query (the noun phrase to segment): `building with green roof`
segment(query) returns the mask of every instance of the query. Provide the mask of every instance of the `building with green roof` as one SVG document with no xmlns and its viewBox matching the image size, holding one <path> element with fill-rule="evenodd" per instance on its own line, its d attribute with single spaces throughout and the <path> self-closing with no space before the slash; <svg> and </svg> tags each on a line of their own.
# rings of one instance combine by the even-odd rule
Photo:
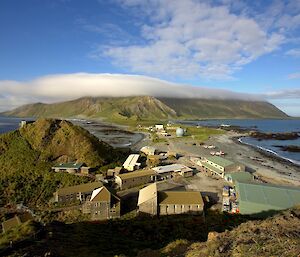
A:
<svg viewBox="0 0 300 257">
<path fill-rule="evenodd" d="M 292 187 L 276 185 L 263 183 L 245 182 L 237 181 L 235 187 L 238 203 L 238 208 L 240 213 L 250 215 L 255 214 L 259 214 L 263 216 L 267 215 L 270 212 L 287 209 L 299 204 L 300 204 L 300 187 Z"/>
<path fill-rule="evenodd" d="M 72 174 L 76 173 L 89 174 L 89 167 L 86 167 L 84 163 L 70 162 L 68 163 L 60 163 L 56 165 L 55 165 L 51 168 L 56 172 L 66 172 Z"/>
<path fill-rule="evenodd" d="M 245 171 L 245 165 L 239 164 L 241 163 L 236 163 L 221 157 L 217 156 L 210 156 L 212 157 L 208 157 L 201 161 L 202 170 L 207 171 L 205 172 L 210 172 L 214 175 L 217 175 L 223 178 L 224 178 L 225 173 L 236 172 L 241 171 Z"/>
<path fill-rule="evenodd" d="M 224 179 L 228 182 L 235 184 L 237 182 L 242 182 L 253 181 L 254 177 L 251 173 L 247 172 L 237 172 L 233 173 L 229 173 L 225 174 Z"/>
</svg>

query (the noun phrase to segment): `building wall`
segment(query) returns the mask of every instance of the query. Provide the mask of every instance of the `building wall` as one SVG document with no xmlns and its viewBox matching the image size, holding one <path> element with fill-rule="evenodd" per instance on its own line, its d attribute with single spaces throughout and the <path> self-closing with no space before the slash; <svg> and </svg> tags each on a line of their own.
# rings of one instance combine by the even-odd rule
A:
<svg viewBox="0 0 300 257">
<path fill-rule="evenodd" d="M 91 202 L 91 218 L 94 220 L 105 220 L 110 218 L 110 202 Z"/>
<path fill-rule="evenodd" d="M 188 171 L 186 172 L 181 172 L 181 175 L 184 177 L 189 177 L 193 176 L 193 171 Z"/>
<path fill-rule="evenodd" d="M 97 202 L 91 201 L 93 202 L 86 202 L 82 207 L 82 212 L 85 214 L 91 214 L 91 219 L 94 220 L 104 220 L 116 218 L 119 218 L 120 216 L 121 205 L 120 202 L 114 203 L 116 204 L 111 204 L 111 202 L 104 201 L 100 202 L 101 201 Z"/>
<path fill-rule="evenodd" d="M 203 206 L 201 205 L 185 205 L 167 204 L 160 204 L 159 207 L 159 214 L 161 215 L 165 215 L 182 214 L 186 213 L 197 214 L 201 214 L 203 211 Z"/>
<path fill-rule="evenodd" d="M 153 180 L 150 178 L 154 176 L 146 175 L 148 176 L 139 177 L 124 179 L 123 180 L 117 176 L 115 181 L 119 186 L 121 190 L 126 189 L 141 185 L 148 183 L 152 181 Z"/>
<path fill-rule="evenodd" d="M 115 176 L 115 182 L 119 187 L 120 188 L 122 189 L 122 180 L 119 176 Z"/>
<path fill-rule="evenodd" d="M 222 171 L 223 173 L 225 169 L 223 169 L 225 168 L 215 163 L 208 160 L 207 159 L 207 163 L 211 165 L 220 170 L 220 174 Z"/>
<path fill-rule="evenodd" d="M 111 207 L 110 212 L 110 216 L 112 219 L 115 218 L 119 218 L 121 215 L 121 202 L 118 202 L 112 206 Z"/>
<path fill-rule="evenodd" d="M 222 177 L 223 179 L 224 175 L 224 171 L 221 171 L 220 169 L 219 173 L 217 173 L 213 170 L 210 169 L 203 166 L 201 166 L 201 170 L 205 172 L 209 172 L 213 174 L 215 174 Z"/>
<path fill-rule="evenodd" d="M 80 173 L 84 175 L 88 175 L 90 170 L 90 168 L 88 167 L 81 167 L 80 172 Z"/>
<path fill-rule="evenodd" d="M 157 215 L 158 213 L 157 212 L 158 208 L 157 207 L 157 199 L 156 197 L 154 198 L 149 200 L 143 203 L 138 206 L 138 211 L 141 215 L 142 214 Z"/>
<path fill-rule="evenodd" d="M 90 197 L 92 195 L 92 191 L 88 191 L 90 192 L 81 192 L 71 193 L 67 195 L 59 195 L 58 192 L 55 192 L 54 195 L 54 201 L 57 202 L 61 203 L 72 202 L 78 200 L 81 202 L 85 202 L 89 196 Z"/>
</svg>

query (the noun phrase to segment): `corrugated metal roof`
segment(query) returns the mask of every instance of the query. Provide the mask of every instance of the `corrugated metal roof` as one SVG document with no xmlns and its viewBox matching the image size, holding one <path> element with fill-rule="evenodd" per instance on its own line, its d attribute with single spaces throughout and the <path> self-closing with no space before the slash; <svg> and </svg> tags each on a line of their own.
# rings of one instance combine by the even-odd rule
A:
<svg viewBox="0 0 300 257">
<path fill-rule="evenodd" d="M 300 204 L 300 188 L 275 185 L 271 184 L 264 184 L 245 182 L 236 182 L 236 188 L 239 201 L 243 201 L 247 202 L 256 203 L 262 206 L 266 205 L 275 207 L 273 209 L 284 209 L 289 208 L 295 205 Z"/>
<path fill-rule="evenodd" d="M 207 157 L 206 159 L 220 166 L 225 167 L 229 166 L 235 163 L 231 161 L 218 156 L 210 156 L 212 157 Z"/>
<path fill-rule="evenodd" d="M 116 177 L 120 177 L 122 180 L 127 179 L 138 177 L 148 176 L 155 175 L 155 172 L 152 170 L 137 170 L 139 171 L 135 171 L 122 174 L 117 175 Z"/>
<path fill-rule="evenodd" d="M 144 188 L 139 191 L 138 204 L 139 205 L 149 200 L 157 197 L 157 185 L 158 184 L 154 183 Z"/>
<path fill-rule="evenodd" d="M 83 165 L 83 163 L 77 163 L 72 162 L 68 163 L 61 163 L 54 166 L 52 168 L 68 169 L 78 169 L 82 167 Z"/>
<path fill-rule="evenodd" d="M 236 172 L 234 173 L 229 173 L 224 176 L 227 177 L 231 177 L 232 180 L 238 182 L 244 182 L 253 180 L 253 175 L 248 172 Z"/>
<path fill-rule="evenodd" d="M 132 154 L 130 155 L 129 155 L 125 162 L 124 161 L 123 167 L 133 166 L 137 165 L 137 162 L 139 158 L 139 155 L 137 154 Z"/>
<path fill-rule="evenodd" d="M 180 205 L 195 204 L 203 206 L 204 204 L 202 197 L 200 192 L 190 191 L 167 191 L 165 192 L 159 192 L 159 204 L 176 204 Z"/>
<path fill-rule="evenodd" d="M 160 166 L 152 168 L 155 172 L 160 173 L 172 172 L 177 171 L 189 171 L 193 170 L 188 167 L 184 165 L 180 164 L 172 164 L 170 165 Z"/>
<path fill-rule="evenodd" d="M 94 182 L 90 183 L 87 183 L 74 186 L 66 187 L 57 190 L 57 193 L 60 195 L 66 195 L 81 192 L 88 192 L 92 191 L 97 188 L 102 187 L 103 184 L 100 182 Z"/>
</svg>

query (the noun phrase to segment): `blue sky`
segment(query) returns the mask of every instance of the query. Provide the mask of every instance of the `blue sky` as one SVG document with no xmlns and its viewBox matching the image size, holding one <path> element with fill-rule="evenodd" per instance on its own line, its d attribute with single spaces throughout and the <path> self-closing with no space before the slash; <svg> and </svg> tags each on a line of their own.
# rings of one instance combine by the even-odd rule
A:
<svg viewBox="0 0 300 257">
<path fill-rule="evenodd" d="M 110 93 L 107 89 L 115 87 L 110 94 L 116 95 L 125 84 L 116 85 L 115 79 L 109 80 L 106 74 L 124 74 L 124 83 L 129 79 L 126 74 L 142 75 L 135 78 L 136 90 L 141 94 L 148 92 L 159 95 L 160 91 L 158 87 L 154 93 L 146 87 L 151 87 L 151 83 L 159 83 L 154 78 L 160 79 L 161 87 L 167 84 L 193 85 L 206 92 L 203 97 L 210 97 L 209 91 L 201 89 L 218 88 L 244 94 L 252 94 L 268 100 L 291 115 L 300 116 L 300 0 L 287 1 L 191 0 L 172 1 L 168 0 L 27 0 L 1 0 L 0 8 L 0 108 L 5 109 L 36 100 L 51 101 L 71 98 L 77 96 L 103 92 Z M 78 94 L 72 94 L 73 83 L 77 85 Z M 93 87 L 85 87 L 92 79 Z M 78 83 L 78 73 L 85 73 L 80 78 Z"/>
</svg>

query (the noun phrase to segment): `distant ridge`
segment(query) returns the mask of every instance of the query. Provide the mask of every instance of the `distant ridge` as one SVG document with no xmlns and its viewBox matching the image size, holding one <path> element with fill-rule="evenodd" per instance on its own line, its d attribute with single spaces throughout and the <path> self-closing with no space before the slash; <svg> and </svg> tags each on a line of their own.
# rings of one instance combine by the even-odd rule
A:
<svg viewBox="0 0 300 257">
<path fill-rule="evenodd" d="M 230 100 L 208 99 L 172 98 L 157 98 L 150 96 L 137 96 L 133 97 L 85 97 L 70 101 L 51 104 L 38 103 L 25 105 L 10 111 L 1 114 L 8 116 L 29 117 L 73 118 L 77 117 L 86 118 L 102 118 L 122 122 L 122 120 L 149 120 L 186 119 L 237 118 L 287 118 L 289 116 L 270 103 L 262 101 Z"/>
<path fill-rule="evenodd" d="M 181 116 L 189 118 L 197 118 L 201 119 L 212 118 L 285 118 L 289 117 L 288 115 L 270 103 L 265 101 L 252 101 L 232 99 L 233 100 L 209 99 L 200 99 L 182 98 L 178 99 L 174 98 L 157 98 L 171 108 L 174 109 L 179 117 Z"/>
</svg>

